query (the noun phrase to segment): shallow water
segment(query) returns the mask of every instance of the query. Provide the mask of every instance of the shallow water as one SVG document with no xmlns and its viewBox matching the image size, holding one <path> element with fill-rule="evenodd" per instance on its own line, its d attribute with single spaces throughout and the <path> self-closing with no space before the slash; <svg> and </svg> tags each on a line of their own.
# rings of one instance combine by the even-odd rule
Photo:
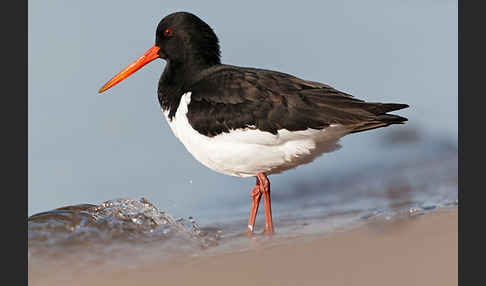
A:
<svg viewBox="0 0 486 286">
<path fill-rule="evenodd" d="M 448 142 L 439 140 L 412 141 L 396 149 L 397 156 L 403 157 L 403 151 L 412 154 L 408 160 L 403 159 L 385 166 L 375 163 L 365 168 L 356 168 L 335 177 L 310 177 L 272 193 L 272 206 L 277 234 L 270 239 L 261 233 L 264 225 L 262 207 L 257 219 L 256 232 L 252 239 L 248 239 L 245 231 L 250 201 L 226 202 L 220 207 L 206 213 L 202 224 L 192 217 L 176 218 L 158 208 L 147 199 L 116 199 L 103 202 L 97 205 L 85 204 L 65 207 L 31 216 L 28 221 L 29 271 L 47 273 L 59 266 L 71 265 L 73 271 L 96 264 L 115 267 L 120 266 L 131 266 L 169 259 L 243 250 L 267 243 L 278 243 L 284 238 L 314 234 L 330 233 L 375 220 L 392 220 L 398 217 L 420 215 L 446 208 L 457 207 L 458 191 L 457 148 Z M 393 151 L 386 161 L 393 161 Z"/>
</svg>

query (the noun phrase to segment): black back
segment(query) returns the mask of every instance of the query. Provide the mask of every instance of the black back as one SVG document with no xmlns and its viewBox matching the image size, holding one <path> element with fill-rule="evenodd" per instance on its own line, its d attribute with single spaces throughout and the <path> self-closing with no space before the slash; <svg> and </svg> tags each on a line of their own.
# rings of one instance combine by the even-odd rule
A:
<svg viewBox="0 0 486 286">
<path fill-rule="evenodd" d="M 236 129 L 245 128 L 254 128 L 276 134 L 279 129 L 286 129 L 290 131 L 304 130 L 308 128 L 321 129 L 333 124 L 340 124 L 354 127 L 353 132 L 360 131 L 402 122 L 407 119 L 399 116 L 384 113 L 404 108 L 409 105 L 398 104 L 369 103 L 355 98 L 348 94 L 339 91 L 326 84 L 303 80 L 288 74 L 273 71 L 224 65 L 218 65 L 203 71 L 187 91 L 191 91 L 191 101 L 188 107 L 187 117 L 193 128 L 205 136 L 213 136 Z"/>
</svg>

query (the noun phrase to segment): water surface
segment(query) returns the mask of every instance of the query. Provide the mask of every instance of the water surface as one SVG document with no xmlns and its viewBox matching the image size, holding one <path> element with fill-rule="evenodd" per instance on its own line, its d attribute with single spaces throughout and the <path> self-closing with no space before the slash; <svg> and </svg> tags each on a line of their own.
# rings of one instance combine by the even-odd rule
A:
<svg viewBox="0 0 486 286">
<path fill-rule="evenodd" d="M 374 220 L 392 220 L 405 216 L 416 216 L 446 208 L 457 207 L 458 191 L 457 158 L 457 148 L 448 141 L 434 140 L 427 141 L 417 140 L 408 141 L 399 136 L 414 137 L 409 134 L 396 134 L 401 143 L 395 146 L 397 153 L 410 152 L 410 159 L 386 164 L 371 164 L 364 168 L 356 168 L 337 176 L 308 177 L 289 185 L 284 189 L 274 190 L 272 194 L 272 207 L 277 234 L 270 238 L 262 234 L 264 223 L 264 217 L 261 209 L 256 225 L 256 234 L 250 238 L 245 233 L 250 201 L 250 196 L 245 200 L 221 200 L 215 209 L 193 211 L 205 214 L 202 218 L 192 217 L 190 213 L 181 217 L 176 217 L 157 207 L 147 198 L 112 199 L 98 204 L 82 204 L 63 207 L 31 216 L 28 223 L 29 247 L 29 267 L 31 271 L 48 272 L 60 265 L 77 265 L 72 270 L 99 264 L 109 267 L 132 266 L 170 259 L 180 259 L 225 252 L 239 251 L 267 243 L 279 243 L 285 238 L 317 234 L 329 234 L 335 231 L 351 228 Z M 383 138 L 382 143 L 395 145 L 395 136 Z"/>
</svg>

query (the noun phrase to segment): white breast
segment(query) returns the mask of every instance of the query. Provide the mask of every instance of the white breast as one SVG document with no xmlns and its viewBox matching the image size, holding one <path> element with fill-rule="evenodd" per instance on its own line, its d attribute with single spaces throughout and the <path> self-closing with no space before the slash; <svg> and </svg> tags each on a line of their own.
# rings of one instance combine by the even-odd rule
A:
<svg viewBox="0 0 486 286">
<path fill-rule="evenodd" d="M 215 171 L 232 176 L 243 177 L 255 176 L 259 171 L 268 174 L 278 173 L 312 161 L 318 156 L 326 152 L 330 152 L 338 149 L 337 140 L 350 132 L 341 125 L 332 125 L 322 130 L 310 129 L 298 131 L 279 130 L 277 135 L 253 129 L 239 129 L 212 137 L 202 135 L 190 125 L 186 116 L 191 98 L 191 91 L 183 95 L 175 116 L 171 121 L 168 117 L 168 111 L 164 113 L 173 132 L 196 159 L 209 168 Z"/>
</svg>

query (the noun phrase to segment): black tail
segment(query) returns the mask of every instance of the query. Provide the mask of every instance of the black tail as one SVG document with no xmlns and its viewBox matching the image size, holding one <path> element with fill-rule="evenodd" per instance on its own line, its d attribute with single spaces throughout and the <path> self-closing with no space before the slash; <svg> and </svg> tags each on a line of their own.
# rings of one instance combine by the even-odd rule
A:
<svg viewBox="0 0 486 286">
<path fill-rule="evenodd" d="M 402 124 L 409 119 L 393 114 L 387 114 L 387 112 L 394 111 L 410 107 L 406 104 L 384 103 L 372 103 L 367 109 L 367 111 L 371 112 L 377 116 L 374 119 L 359 125 L 349 133 L 353 133 L 365 131 L 388 126 L 394 124 Z"/>
</svg>

